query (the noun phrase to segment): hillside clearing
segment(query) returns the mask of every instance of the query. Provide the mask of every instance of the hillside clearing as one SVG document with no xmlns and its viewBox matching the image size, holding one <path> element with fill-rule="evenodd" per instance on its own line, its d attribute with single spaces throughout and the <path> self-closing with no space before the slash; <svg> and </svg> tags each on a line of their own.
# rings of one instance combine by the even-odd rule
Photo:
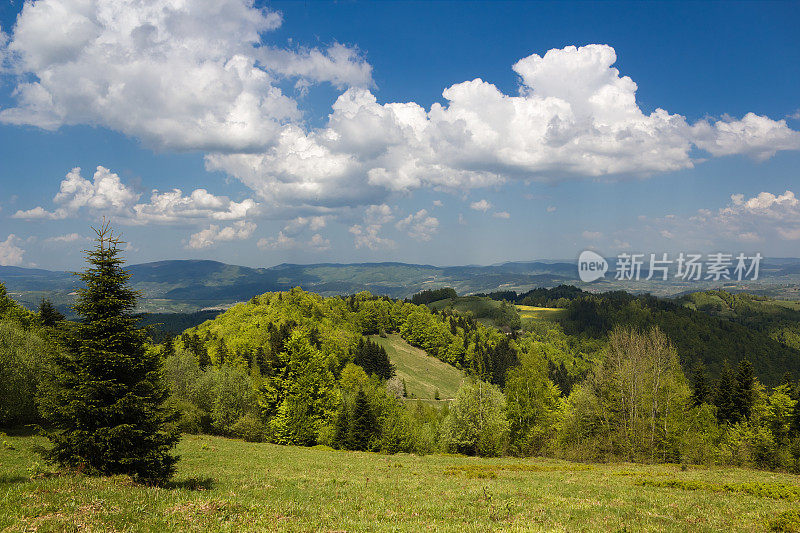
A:
<svg viewBox="0 0 800 533">
<path fill-rule="evenodd" d="M 516 305 L 522 320 L 533 320 L 537 321 L 548 320 L 556 320 L 563 317 L 566 312 L 566 309 L 560 308 L 552 308 L 521 305 Z"/>
<path fill-rule="evenodd" d="M 175 480 L 169 489 L 133 485 L 127 477 L 94 478 L 70 474 L 55 476 L 39 465 L 32 447 L 46 443 L 41 437 L 2 437 L 7 442 L 0 457 L 0 530 L 175 531 L 405 531 L 482 532 L 492 530 L 519 531 L 763 531 L 783 513 L 795 508 L 798 502 L 763 491 L 718 491 L 716 486 L 778 488 L 790 496 L 800 489 L 795 476 L 730 468 L 689 467 L 685 472 L 676 465 L 647 466 L 627 464 L 590 465 L 543 459 L 481 459 L 456 456 L 383 455 L 249 443 L 209 436 L 184 436 L 177 451 L 181 456 Z"/>
<path fill-rule="evenodd" d="M 384 338 L 374 334 L 368 338 L 378 343 L 385 348 L 391 361 L 396 367 L 396 374 L 399 379 L 405 379 L 408 396 L 423 399 L 434 399 L 437 389 L 441 399 L 453 399 L 464 377 L 464 373 L 450 365 L 430 356 L 424 351 L 409 344 L 397 334 L 391 334 Z"/>
</svg>

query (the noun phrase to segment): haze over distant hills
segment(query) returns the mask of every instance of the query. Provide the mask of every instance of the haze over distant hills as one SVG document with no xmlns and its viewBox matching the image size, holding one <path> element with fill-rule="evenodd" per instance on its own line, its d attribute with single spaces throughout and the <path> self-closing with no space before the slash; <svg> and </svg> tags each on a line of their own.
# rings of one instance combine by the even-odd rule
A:
<svg viewBox="0 0 800 533">
<path fill-rule="evenodd" d="M 336 263 L 301 264 L 282 264 L 267 268 L 254 268 L 204 260 L 169 260 L 128 266 L 134 287 L 143 293 L 139 309 L 150 312 L 188 312 L 210 307 L 225 306 L 270 291 L 283 290 L 297 286 L 325 295 L 349 294 L 365 290 L 378 294 L 403 298 L 425 289 L 451 286 L 460 294 L 510 290 L 522 292 L 538 287 L 550 287 L 565 283 L 579 286 L 592 291 L 624 290 L 670 296 L 717 287 L 789 299 L 800 299 L 800 258 L 765 259 L 762 264 L 760 280 L 738 283 L 733 282 L 635 281 L 618 281 L 613 279 L 613 272 L 607 273 L 605 280 L 589 284 L 580 283 L 575 263 L 555 261 L 510 262 L 486 266 L 477 265 L 444 267 L 393 262 L 340 264 Z M 68 272 L 18 267 L 0 266 L 0 280 L 16 300 L 33 309 L 44 295 L 63 308 L 71 305 L 78 280 Z"/>
</svg>

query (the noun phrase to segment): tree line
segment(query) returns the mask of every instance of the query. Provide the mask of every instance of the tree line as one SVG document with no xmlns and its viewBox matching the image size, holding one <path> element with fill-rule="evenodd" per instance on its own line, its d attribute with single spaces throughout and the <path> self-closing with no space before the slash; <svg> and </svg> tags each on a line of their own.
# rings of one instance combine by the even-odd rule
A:
<svg viewBox="0 0 800 533">
<path fill-rule="evenodd" d="M 800 429 L 797 385 L 790 375 L 767 389 L 747 357 L 723 359 L 719 374 L 696 364 L 688 380 L 684 361 L 695 361 L 670 334 L 686 316 L 646 299 L 620 295 L 582 295 L 571 301 L 565 323 L 533 323 L 509 334 L 482 325 L 472 317 L 366 293 L 328 298 L 298 289 L 261 295 L 160 344 L 150 344 L 133 311 L 137 294 L 129 288 L 113 235 L 99 234 L 99 246 L 90 252 L 77 307 L 80 322 L 66 322 L 44 303 L 37 314 L 21 309 L 0 289 L 0 425 L 44 423 L 52 443 L 48 458 L 66 466 L 97 473 L 129 473 L 144 481 L 168 479 L 174 468 L 173 446 L 179 433 L 205 432 L 256 441 L 374 451 L 427 453 L 439 451 L 484 455 L 542 455 L 583 460 L 683 461 L 795 470 L 800 469 Z M 440 408 L 405 400 L 387 353 L 367 336 L 394 333 L 433 356 L 463 370 L 467 376 L 453 401 Z"/>
</svg>

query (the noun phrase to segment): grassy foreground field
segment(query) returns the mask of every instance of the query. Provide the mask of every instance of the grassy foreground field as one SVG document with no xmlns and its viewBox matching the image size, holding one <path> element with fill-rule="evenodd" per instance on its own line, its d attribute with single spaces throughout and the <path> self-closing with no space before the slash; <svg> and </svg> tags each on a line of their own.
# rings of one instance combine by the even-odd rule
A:
<svg viewBox="0 0 800 533">
<path fill-rule="evenodd" d="M 764 531 L 784 512 L 797 507 L 800 494 L 797 476 L 733 469 L 680 468 L 674 465 L 587 465 L 550 460 L 482 459 L 451 456 L 393 456 L 248 443 L 216 437 L 185 436 L 177 449 L 181 457 L 173 486 L 166 488 L 136 486 L 127 477 L 95 478 L 78 475 L 51 475 L 34 465 L 38 459 L 32 448 L 45 442 L 41 437 L 5 437 L 0 453 L 0 531 L 348 531 L 436 531 L 481 532 L 494 530 L 519 531 Z"/>
<path fill-rule="evenodd" d="M 391 362 L 395 365 L 397 377 L 406 381 L 406 389 L 410 396 L 423 399 L 433 399 L 437 389 L 441 399 L 450 399 L 454 398 L 465 375 L 460 370 L 429 355 L 424 351 L 409 344 L 397 334 L 391 334 L 384 338 L 377 335 L 370 336 L 371 340 L 383 346 L 386 350 Z"/>
</svg>

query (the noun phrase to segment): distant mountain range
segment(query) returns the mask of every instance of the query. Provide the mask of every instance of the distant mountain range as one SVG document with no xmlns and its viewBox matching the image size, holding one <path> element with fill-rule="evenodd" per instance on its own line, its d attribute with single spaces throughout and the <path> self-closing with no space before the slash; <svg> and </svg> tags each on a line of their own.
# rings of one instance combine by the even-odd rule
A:
<svg viewBox="0 0 800 533">
<path fill-rule="evenodd" d="M 766 259 L 762 264 L 760 280 L 741 284 L 729 283 L 661 281 L 614 281 L 612 272 L 606 275 L 606 280 L 586 285 L 579 281 L 575 263 L 547 261 L 510 262 L 486 266 L 471 265 L 443 267 L 392 262 L 342 264 L 336 263 L 300 264 L 282 264 L 267 268 L 253 268 L 203 260 L 171 260 L 126 266 L 132 275 L 132 285 L 144 295 L 140 302 L 140 310 L 150 312 L 187 312 L 228 305 L 268 291 L 285 290 L 296 285 L 324 295 L 347 294 L 367 290 L 373 293 L 395 297 L 408 297 L 421 290 L 449 286 L 461 294 L 507 290 L 522 292 L 539 287 L 550 287 L 564 283 L 574 284 L 593 291 L 624 290 L 669 296 L 718 287 L 790 299 L 800 299 L 800 259 Z M 47 297 L 64 310 L 73 302 L 78 279 L 68 272 L 18 267 L 0 266 L 0 278 L 14 298 L 30 308 L 35 308 L 42 297 Z"/>
</svg>

